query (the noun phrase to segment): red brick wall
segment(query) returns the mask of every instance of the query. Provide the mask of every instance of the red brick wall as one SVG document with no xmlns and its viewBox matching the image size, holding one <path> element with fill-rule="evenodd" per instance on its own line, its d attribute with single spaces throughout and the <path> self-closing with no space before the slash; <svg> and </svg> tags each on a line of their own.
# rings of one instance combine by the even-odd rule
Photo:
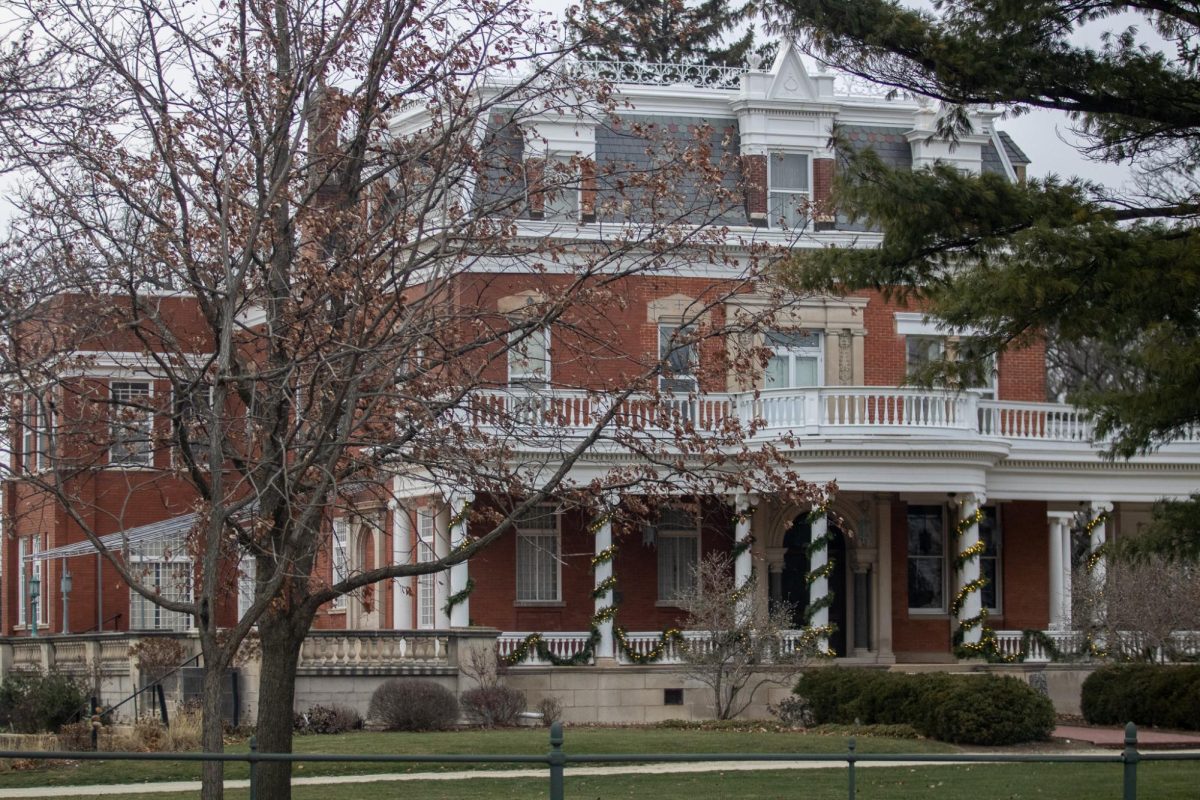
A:
<svg viewBox="0 0 1200 800">
<path fill-rule="evenodd" d="M 908 608 L 907 583 L 907 503 L 900 499 L 892 502 L 891 512 L 892 604 L 893 650 L 899 659 L 921 658 L 920 654 L 947 655 L 950 650 L 951 621 L 948 615 L 920 615 L 910 614 Z"/>
<path fill-rule="evenodd" d="M 1049 529 L 1046 504 L 1042 502 L 1021 501 L 1002 503 L 1001 510 L 1002 551 L 1001 557 L 1002 614 L 991 621 L 994 628 L 1001 629 L 1045 629 L 1049 623 Z"/>
</svg>

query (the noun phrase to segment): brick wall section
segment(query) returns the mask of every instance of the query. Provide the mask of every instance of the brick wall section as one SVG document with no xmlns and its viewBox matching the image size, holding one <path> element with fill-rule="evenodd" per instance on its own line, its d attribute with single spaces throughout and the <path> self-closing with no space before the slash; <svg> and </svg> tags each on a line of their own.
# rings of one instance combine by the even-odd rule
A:
<svg viewBox="0 0 1200 800">
<path fill-rule="evenodd" d="M 1019 501 L 1002 503 L 1001 507 L 1002 561 L 1001 585 L 1002 595 L 1002 614 L 992 620 L 993 627 L 1000 629 L 1046 629 L 1049 623 L 1049 566 L 1048 562 L 1049 532 L 1046 502 Z"/>
<path fill-rule="evenodd" d="M 767 197 L 767 157 L 763 155 L 744 155 L 742 159 L 743 187 L 745 195 L 745 202 L 746 212 L 749 223 L 754 226 L 763 227 L 767 225 L 767 212 L 768 208 Z"/>
</svg>

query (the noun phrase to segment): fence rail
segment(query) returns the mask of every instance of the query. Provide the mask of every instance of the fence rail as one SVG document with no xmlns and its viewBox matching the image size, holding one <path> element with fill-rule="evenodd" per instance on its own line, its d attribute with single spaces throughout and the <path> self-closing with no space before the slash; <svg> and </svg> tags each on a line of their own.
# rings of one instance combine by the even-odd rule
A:
<svg viewBox="0 0 1200 800">
<path fill-rule="evenodd" d="M 1138 764 L 1143 761 L 1200 761 L 1200 752 L 1165 752 L 1143 753 L 1137 749 L 1137 728 L 1132 722 L 1126 726 L 1123 750 L 1109 754 L 1000 754 L 978 753 L 942 754 L 866 754 L 857 752 L 855 738 L 849 738 L 845 754 L 743 753 L 630 754 L 571 754 L 563 749 L 565 739 L 561 722 L 551 725 L 549 741 L 550 749 L 545 755 L 494 754 L 386 755 L 260 753 L 252 737 L 248 753 L 119 753 L 32 751 L 0 751 L 0 759 L 64 760 L 79 761 L 91 760 L 248 763 L 250 775 L 249 784 L 250 800 L 258 800 L 257 765 L 265 762 L 358 763 L 525 764 L 547 766 L 550 800 L 564 800 L 566 767 L 571 764 L 636 763 L 762 762 L 841 762 L 846 764 L 848 799 L 857 799 L 856 764 L 871 762 L 917 764 L 1044 763 L 1119 763 L 1123 765 L 1122 800 L 1137 800 Z"/>
</svg>

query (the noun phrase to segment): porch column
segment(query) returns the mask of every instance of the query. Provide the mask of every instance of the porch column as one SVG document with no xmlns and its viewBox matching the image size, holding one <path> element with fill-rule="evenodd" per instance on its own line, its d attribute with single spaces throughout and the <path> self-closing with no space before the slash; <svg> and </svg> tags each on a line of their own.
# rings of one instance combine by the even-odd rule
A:
<svg viewBox="0 0 1200 800">
<path fill-rule="evenodd" d="M 605 496 L 591 525 L 594 535 L 594 556 L 598 558 L 612 547 L 612 519 L 619 502 L 619 496 L 615 494 Z M 594 598 L 594 613 L 598 613 L 614 604 L 613 581 L 614 571 L 612 558 L 607 558 L 602 561 L 596 561 L 594 568 L 594 588 L 598 590 L 602 586 L 608 587 Z M 600 638 L 596 645 L 595 659 L 613 659 L 616 655 L 613 627 L 613 622 L 611 618 L 602 621 L 598 626 Z"/>
<path fill-rule="evenodd" d="M 1106 558 L 1102 549 L 1107 541 L 1107 521 L 1114 507 L 1112 501 L 1092 501 L 1089 507 L 1089 559 L 1086 566 L 1095 584 L 1099 589 L 1099 601 L 1096 606 L 1094 623 L 1102 627 L 1107 621 L 1107 606 L 1103 591 L 1106 580 Z"/>
<path fill-rule="evenodd" d="M 408 510 L 393 500 L 389 505 L 392 515 L 392 554 L 391 559 L 393 564 L 407 563 L 411 562 L 412 536 L 412 520 Z M 415 627 L 413 619 L 412 606 L 411 578 L 393 578 L 392 592 L 393 628 L 403 630 Z"/>
<path fill-rule="evenodd" d="M 1051 630 L 1067 630 L 1070 624 L 1070 573 L 1070 514 L 1052 512 L 1048 515 L 1049 529 L 1049 626 Z"/>
<path fill-rule="evenodd" d="M 734 571 L 735 587 L 739 590 L 749 585 L 753 578 L 752 525 L 753 513 L 758 500 L 757 496 L 749 494 L 739 494 L 734 499 L 735 519 L 734 544 L 736 555 L 734 561 Z M 738 601 L 737 615 L 740 623 L 751 619 L 754 604 L 757 600 L 754 590 L 748 590 Z"/>
<path fill-rule="evenodd" d="M 446 571 L 434 572 L 434 616 L 436 629 L 445 629 L 450 627 L 450 619 L 445 606 L 449 595 L 448 588 L 448 576 Z M 441 559 L 447 556 L 450 550 L 449 539 L 449 521 L 451 517 L 449 506 L 443 504 L 439 509 L 435 517 L 435 525 L 433 545 L 435 558 Z"/>
<path fill-rule="evenodd" d="M 450 506 L 449 537 L 451 555 L 467 544 L 470 518 L 470 506 L 474 499 L 474 494 L 468 491 L 451 495 Z M 468 563 L 464 560 L 450 567 L 450 577 L 449 593 L 451 597 L 459 595 L 467 590 L 469 577 Z M 469 595 L 457 602 L 449 612 L 449 627 L 468 627 L 470 623 Z"/>
<path fill-rule="evenodd" d="M 979 544 L 979 524 L 978 513 L 986 498 L 981 494 L 968 494 L 961 501 L 959 524 L 962 528 L 962 534 L 958 538 L 957 545 L 962 562 L 958 570 L 958 581 L 959 591 L 980 579 L 980 561 L 978 556 Z M 960 628 L 967 622 L 978 617 L 982 610 L 982 596 L 980 590 L 976 589 L 966 593 L 959 604 L 957 616 Z M 963 644 L 978 644 L 981 639 L 982 625 L 977 623 L 963 632 Z M 969 553 L 973 554 L 963 558 L 962 556 Z"/>
<path fill-rule="evenodd" d="M 813 509 L 821 513 L 810 524 L 810 541 L 813 545 L 810 561 L 810 571 L 817 576 L 810 585 L 809 605 L 818 605 L 817 610 L 811 615 L 810 624 L 814 629 L 824 629 L 829 625 L 830 615 L 827 600 L 829 593 L 829 582 L 825 570 L 829 562 L 828 547 L 824 540 L 828 532 L 827 514 L 821 509 Z M 829 649 L 829 640 L 827 635 L 821 635 L 816 641 L 817 649 L 823 653 Z"/>
</svg>

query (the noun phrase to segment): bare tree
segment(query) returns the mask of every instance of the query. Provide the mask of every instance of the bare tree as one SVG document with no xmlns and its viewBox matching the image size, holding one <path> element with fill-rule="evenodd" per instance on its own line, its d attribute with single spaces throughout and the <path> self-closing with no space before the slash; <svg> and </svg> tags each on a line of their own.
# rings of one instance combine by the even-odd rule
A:
<svg viewBox="0 0 1200 800">
<path fill-rule="evenodd" d="M 57 0 L 27 0 L 25 11 L 62 72 L 91 76 L 87 94 L 103 103 L 65 102 L 0 118 L 0 145 L 24 177 L 20 215 L 2 251 L 4 344 L 0 358 L 20 507 L 33 514 L 49 500 L 89 538 L 135 592 L 165 610 L 194 617 L 204 658 L 204 748 L 221 750 L 220 677 L 255 624 L 262 640 L 258 736 L 263 751 L 290 753 L 295 674 L 302 642 L 323 605 L 386 579 L 445 570 L 468 559 L 509 530 L 517 517 L 546 498 L 586 505 L 613 491 L 708 495 L 751 485 L 805 502 L 817 490 L 795 479 L 772 448 L 745 445 L 746 426 L 719 406 L 672 394 L 671 371 L 701 351 L 700 385 L 761 365 L 762 353 L 726 348 L 726 337 L 760 325 L 774 305 L 737 315 L 726 301 L 752 289 L 770 250 L 754 246 L 730 256 L 726 229 L 708 224 L 739 202 L 709 131 L 681 144 L 623 127 L 653 154 L 653 165 L 538 164 L 523 163 L 510 146 L 542 120 L 569 117 L 613 123 L 611 88 L 564 67 L 560 31 L 517 1 L 234 2 L 204 10 L 184 1 L 101 5 Z M 465 489 L 484 499 L 472 510 L 471 532 L 446 556 L 420 561 L 410 556 L 329 577 L 329 526 L 335 516 L 375 516 L 386 504 Z M 175 498 L 189 523 L 183 548 L 194 567 L 187 597 L 163 593 L 122 547 L 105 547 L 101 534 L 128 528 L 138 497 Z M 697 261 L 721 271 L 680 314 L 667 354 L 625 351 L 618 316 L 636 279 L 669 275 Z M 604 240 L 522 227 L 521 220 L 592 171 L 598 185 L 585 213 L 619 221 Z M 220 622 L 245 562 L 253 562 L 253 603 L 224 630 Z M 635 456 L 618 468 L 572 474 L 580 455 L 597 450 Z M 272 798 L 290 797 L 287 765 L 262 764 L 260 787 Z M 553 381 L 536 367 L 546 330 L 554 331 L 555 370 L 587 378 Z M 102 379 L 112 371 L 152 376 L 168 389 L 148 391 Z M 220 764 L 205 765 L 204 797 L 221 797 Z M 533 367 L 521 387 L 508 384 L 513 362 Z M 496 297 L 524 290 L 520 308 L 498 308 Z"/>
<path fill-rule="evenodd" d="M 687 626 L 696 633 L 678 643 L 686 675 L 708 687 L 716 718 L 731 719 L 741 714 L 752 702 L 758 690 L 765 685 L 788 686 L 817 652 L 817 637 L 803 633 L 789 632 L 793 610 L 785 604 L 770 606 L 745 600 L 753 581 L 742 587 L 735 582 L 732 559 L 721 553 L 709 553 L 696 565 L 693 582 L 678 597 L 677 603 L 687 612 Z"/>
</svg>

